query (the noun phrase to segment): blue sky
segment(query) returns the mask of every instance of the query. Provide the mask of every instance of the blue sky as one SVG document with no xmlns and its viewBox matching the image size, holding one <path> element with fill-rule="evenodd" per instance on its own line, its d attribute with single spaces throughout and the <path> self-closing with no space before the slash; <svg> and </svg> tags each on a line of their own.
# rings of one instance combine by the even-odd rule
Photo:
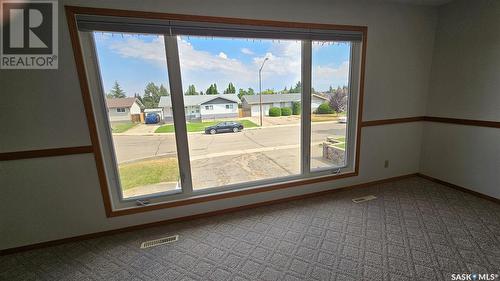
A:
<svg viewBox="0 0 500 281">
<path fill-rule="evenodd" d="M 285 86 L 289 88 L 300 80 L 300 41 L 276 40 L 192 37 L 183 36 L 178 38 L 183 88 L 187 89 L 188 85 L 194 84 L 197 90 L 205 91 L 211 83 L 216 83 L 220 92 L 226 88 L 229 82 L 233 83 L 237 89 L 251 87 L 258 92 L 258 70 L 265 57 L 269 58 L 262 71 L 262 89 L 282 90 Z M 106 92 L 110 90 L 115 80 L 118 81 L 129 97 L 136 93 L 143 94 L 143 89 L 148 82 L 165 85 L 168 89 L 168 80 L 163 37 L 154 35 L 128 35 L 105 33 L 95 33 L 96 45 L 104 87 Z M 315 42 L 313 46 L 313 87 L 317 90 L 327 90 L 330 85 L 334 87 L 347 85 L 349 69 L 349 45 L 344 43 L 326 44 Z"/>
</svg>

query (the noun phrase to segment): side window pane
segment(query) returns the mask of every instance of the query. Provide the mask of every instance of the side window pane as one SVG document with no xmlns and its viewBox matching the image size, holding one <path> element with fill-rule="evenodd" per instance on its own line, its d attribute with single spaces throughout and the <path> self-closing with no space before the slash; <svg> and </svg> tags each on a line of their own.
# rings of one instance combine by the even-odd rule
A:
<svg viewBox="0 0 500 281">
<path fill-rule="evenodd" d="M 122 197 L 127 198 L 155 194 L 162 192 L 180 190 L 179 169 L 173 123 L 170 98 L 164 41 L 162 36 L 141 34 L 94 32 L 94 37 L 98 58 L 101 77 L 104 89 L 108 115 L 109 125 L 111 129 L 116 161 L 118 166 L 116 181 L 120 184 Z M 160 136 L 151 136 L 163 124 L 170 124 L 171 130 Z"/>
<path fill-rule="evenodd" d="M 195 113 L 186 113 L 192 178 L 193 190 L 281 178 L 300 174 L 300 115 L 292 110 L 293 104 L 301 104 L 301 57 L 300 53 L 301 47 L 300 41 L 221 38 L 211 38 L 192 36 L 178 36 L 180 63 L 185 105 L 195 107 Z M 260 85 L 262 90 L 262 104 L 259 97 Z M 260 129 L 261 108 L 263 123 Z"/>
<path fill-rule="evenodd" d="M 311 171 L 322 169 L 346 167 L 346 151 L 349 140 L 347 138 L 347 128 L 350 124 L 347 119 L 348 113 L 350 58 L 351 43 L 324 41 L 312 41 L 312 83 L 311 110 L 312 114 L 311 119 Z"/>
</svg>

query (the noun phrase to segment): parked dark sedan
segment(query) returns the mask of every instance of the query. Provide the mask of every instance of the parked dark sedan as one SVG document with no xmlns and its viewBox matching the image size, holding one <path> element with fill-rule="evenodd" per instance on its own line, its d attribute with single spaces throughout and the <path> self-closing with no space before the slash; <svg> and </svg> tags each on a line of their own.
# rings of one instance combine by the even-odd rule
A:
<svg viewBox="0 0 500 281">
<path fill-rule="evenodd" d="M 237 122 L 229 121 L 227 122 L 222 122 L 217 124 L 213 126 L 210 126 L 205 128 L 205 133 L 208 134 L 214 134 L 224 132 L 236 132 L 240 131 L 244 128 L 242 124 Z"/>
</svg>

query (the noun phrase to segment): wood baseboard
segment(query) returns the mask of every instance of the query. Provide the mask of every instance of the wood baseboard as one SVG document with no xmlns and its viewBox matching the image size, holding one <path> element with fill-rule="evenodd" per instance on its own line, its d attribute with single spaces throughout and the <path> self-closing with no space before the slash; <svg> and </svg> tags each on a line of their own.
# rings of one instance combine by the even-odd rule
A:
<svg viewBox="0 0 500 281">
<path fill-rule="evenodd" d="M 464 187 L 453 184 L 449 182 L 438 179 L 424 174 L 418 173 L 417 172 L 417 176 L 421 177 L 430 181 L 438 183 L 457 190 L 468 193 L 481 198 L 486 199 L 493 202 L 498 203 L 500 204 L 500 199 L 483 194 Z"/>
<path fill-rule="evenodd" d="M 0 250 L 0 256 L 35 249 L 53 246 L 76 241 L 91 239 L 114 234 L 163 225 L 171 223 L 189 220 L 218 215 L 241 210 L 248 209 L 290 201 L 320 196 L 337 192 L 358 188 L 362 188 L 377 184 L 391 182 L 411 177 L 418 176 L 414 173 L 405 175 L 379 180 L 333 189 L 300 195 L 262 202 L 225 209 L 199 214 L 182 217 L 138 225 L 117 229 L 87 234 L 71 237 L 49 241 L 23 246 L 5 249 Z"/>
</svg>

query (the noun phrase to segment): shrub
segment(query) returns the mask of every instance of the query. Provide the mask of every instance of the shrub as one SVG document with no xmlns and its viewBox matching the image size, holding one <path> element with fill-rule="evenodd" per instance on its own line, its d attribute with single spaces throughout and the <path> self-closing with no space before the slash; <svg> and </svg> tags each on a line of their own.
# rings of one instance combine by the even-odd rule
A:
<svg viewBox="0 0 500 281">
<path fill-rule="evenodd" d="M 283 107 L 285 108 L 281 108 L 281 115 L 284 116 L 288 116 L 292 115 L 292 109 L 288 107 Z"/>
<path fill-rule="evenodd" d="M 295 115 L 300 115 L 301 109 L 301 103 L 299 102 L 293 102 L 292 105 L 292 114 Z"/>
<path fill-rule="evenodd" d="M 317 110 L 316 110 L 318 114 L 329 114 L 333 113 L 333 111 L 330 106 L 329 103 L 325 102 L 320 105 Z"/>
<path fill-rule="evenodd" d="M 269 116 L 273 117 L 277 117 L 281 116 L 281 108 L 275 107 L 271 107 L 269 110 Z"/>
</svg>

